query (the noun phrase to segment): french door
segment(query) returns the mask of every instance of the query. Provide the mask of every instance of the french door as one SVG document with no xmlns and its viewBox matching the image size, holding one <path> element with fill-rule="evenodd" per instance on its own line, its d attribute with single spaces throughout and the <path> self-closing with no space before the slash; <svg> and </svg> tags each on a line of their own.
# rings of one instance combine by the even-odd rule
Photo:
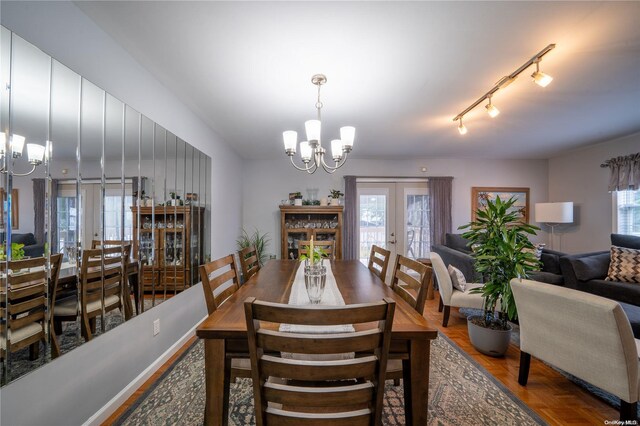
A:
<svg viewBox="0 0 640 426">
<path fill-rule="evenodd" d="M 359 258 L 363 263 L 367 263 L 371 248 L 374 244 L 391 251 L 391 257 L 386 282 L 389 282 L 396 255 L 401 254 L 412 259 L 428 257 L 430 245 L 429 212 L 429 195 L 426 181 L 390 181 L 386 182 L 358 182 L 357 187 L 358 192 L 359 236 Z"/>
</svg>

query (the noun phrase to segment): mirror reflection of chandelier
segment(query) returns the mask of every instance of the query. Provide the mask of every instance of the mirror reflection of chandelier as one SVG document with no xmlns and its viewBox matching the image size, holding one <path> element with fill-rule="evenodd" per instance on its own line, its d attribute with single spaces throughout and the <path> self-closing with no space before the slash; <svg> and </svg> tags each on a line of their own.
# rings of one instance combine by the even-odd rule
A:
<svg viewBox="0 0 640 426">
<path fill-rule="evenodd" d="M 21 158 L 25 141 L 25 137 L 13 133 L 9 139 L 8 149 L 9 154 L 5 156 L 5 151 L 7 147 L 6 133 L 0 131 L 0 161 L 2 164 L 0 172 L 7 173 L 6 161 L 10 158 L 14 159 Z M 46 159 L 48 150 L 50 154 L 51 145 L 50 142 L 46 142 L 49 149 L 42 145 L 31 143 L 27 144 L 28 163 L 32 165 L 32 169 L 30 171 L 23 173 L 12 172 L 12 176 L 26 176 L 32 174 L 36 169 L 36 167 L 43 163 Z"/>
<path fill-rule="evenodd" d="M 317 74 L 312 77 L 311 82 L 318 87 L 318 93 L 316 105 L 317 111 L 317 119 L 305 121 L 305 126 L 307 141 L 300 141 L 300 155 L 305 167 L 300 167 L 296 165 L 293 158 L 296 153 L 297 143 L 297 132 L 293 131 L 287 131 L 283 132 L 285 151 L 290 158 L 292 164 L 296 169 L 312 174 L 321 166 L 327 173 L 333 173 L 345 163 L 348 154 L 352 151 L 355 133 L 355 128 L 351 126 L 345 126 L 340 129 L 340 139 L 335 139 L 331 141 L 331 155 L 335 164 L 332 166 L 327 164 L 324 157 L 327 150 L 321 146 L 321 110 L 323 105 L 320 99 L 320 92 L 321 86 L 327 82 L 326 76 L 322 74 Z"/>
</svg>

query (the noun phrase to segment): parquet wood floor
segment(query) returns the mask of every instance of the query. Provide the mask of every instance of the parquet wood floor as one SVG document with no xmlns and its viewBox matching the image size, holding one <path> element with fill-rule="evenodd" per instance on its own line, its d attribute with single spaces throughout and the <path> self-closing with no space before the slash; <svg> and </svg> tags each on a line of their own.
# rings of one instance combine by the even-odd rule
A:
<svg viewBox="0 0 640 426">
<path fill-rule="evenodd" d="M 427 301 L 424 314 L 440 331 L 452 340 L 495 377 L 520 399 L 551 425 L 603 425 L 605 420 L 616 420 L 620 417 L 617 411 L 597 398 L 571 382 L 559 373 L 540 361 L 532 358 L 528 385 L 524 388 L 517 383 L 519 364 L 519 349 L 514 345 L 510 346 L 504 359 L 485 356 L 474 349 L 469 341 L 465 318 L 459 314 L 457 309 L 452 308 L 448 328 L 442 328 L 442 313 L 438 312 L 438 296 L 437 291 L 434 299 Z M 109 425 L 130 407 L 160 376 L 195 339 L 194 337 L 122 405 L 103 425 Z"/>
</svg>

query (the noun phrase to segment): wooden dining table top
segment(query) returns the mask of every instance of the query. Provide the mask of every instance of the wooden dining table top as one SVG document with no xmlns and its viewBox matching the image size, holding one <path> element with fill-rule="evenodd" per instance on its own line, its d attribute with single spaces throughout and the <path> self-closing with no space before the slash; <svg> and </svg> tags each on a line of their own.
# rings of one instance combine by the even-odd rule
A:
<svg viewBox="0 0 640 426">
<path fill-rule="evenodd" d="M 245 321 L 244 302 L 249 296 L 260 300 L 287 304 L 295 275 L 300 262 L 292 260 L 271 260 L 243 285 L 213 313 L 206 318 L 198 327 L 196 333 L 198 337 L 208 339 L 246 339 L 247 330 Z M 437 338 L 437 330 L 389 287 L 358 260 L 331 260 L 331 268 L 342 297 L 347 305 L 352 304 L 373 302 L 388 297 L 396 301 L 396 307 L 392 330 L 392 338 L 401 339 L 420 339 L 431 340 Z"/>
</svg>

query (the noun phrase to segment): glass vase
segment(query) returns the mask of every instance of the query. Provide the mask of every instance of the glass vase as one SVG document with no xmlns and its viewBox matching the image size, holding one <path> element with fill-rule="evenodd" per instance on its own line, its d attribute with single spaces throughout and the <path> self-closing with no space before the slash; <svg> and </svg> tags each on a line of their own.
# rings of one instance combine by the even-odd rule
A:
<svg viewBox="0 0 640 426">
<path fill-rule="evenodd" d="M 312 265 L 306 265 L 304 271 L 305 285 L 309 299 L 312 304 L 319 304 L 321 301 L 325 286 L 326 280 L 326 268 L 321 263 Z"/>
</svg>

